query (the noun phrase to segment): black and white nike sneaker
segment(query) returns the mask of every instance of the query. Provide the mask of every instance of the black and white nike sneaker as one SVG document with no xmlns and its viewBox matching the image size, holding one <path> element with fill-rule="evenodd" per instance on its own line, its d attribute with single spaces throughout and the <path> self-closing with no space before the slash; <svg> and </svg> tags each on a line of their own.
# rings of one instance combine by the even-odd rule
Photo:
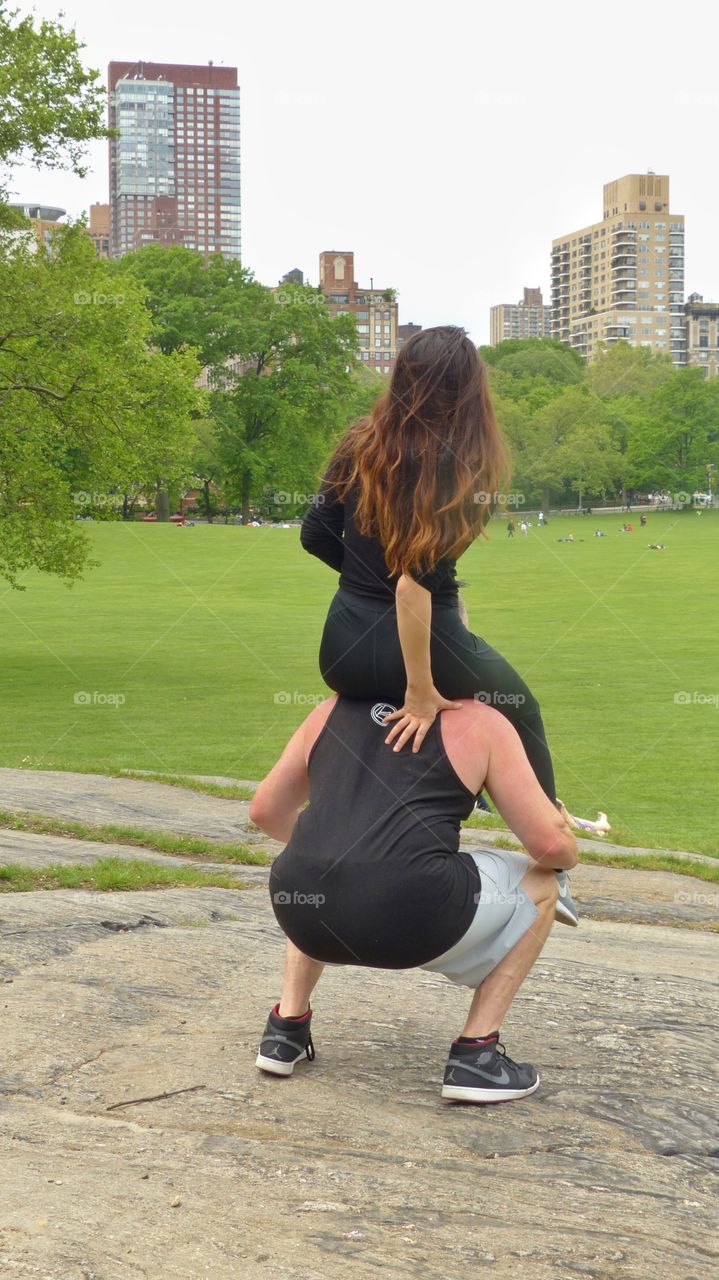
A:
<svg viewBox="0 0 719 1280">
<path fill-rule="evenodd" d="M 563 870 L 556 870 L 556 875 L 558 887 L 558 895 L 555 906 L 555 919 L 559 922 L 576 928 L 579 923 L 579 913 L 572 896 L 567 873 Z"/>
<path fill-rule="evenodd" d="M 277 1075 L 286 1076 L 291 1075 L 297 1062 L 304 1060 L 314 1060 L 315 1053 L 310 1031 L 312 1012 L 311 1008 L 303 1018 L 284 1018 L 279 1015 L 279 1005 L 275 1005 L 269 1015 L 256 1061 L 256 1066 L 266 1072 Z"/>
<path fill-rule="evenodd" d="M 533 1093 L 539 1086 L 539 1077 L 534 1067 L 528 1063 L 516 1063 L 506 1055 L 503 1045 L 499 1045 L 498 1034 L 472 1043 L 452 1042 L 445 1072 L 441 1096 L 446 1099 L 480 1104 L 501 1102 L 523 1098 Z"/>
</svg>

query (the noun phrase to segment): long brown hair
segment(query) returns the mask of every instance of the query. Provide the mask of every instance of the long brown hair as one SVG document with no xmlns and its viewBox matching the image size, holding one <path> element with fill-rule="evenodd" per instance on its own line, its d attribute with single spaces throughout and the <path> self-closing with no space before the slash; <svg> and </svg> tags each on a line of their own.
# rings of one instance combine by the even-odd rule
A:
<svg viewBox="0 0 719 1280">
<path fill-rule="evenodd" d="M 388 389 L 376 402 L 369 415 L 353 424 L 341 439 L 330 460 L 323 487 L 344 501 L 351 489 L 357 488 L 356 522 L 360 533 L 379 539 L 390 574 L 423 572 L 444 558 L 457 559 L 483 530 L 510 472 L 509 453 L 496 421 L 488 389 L 486 369 L 464 329 L 453 326 L 441 326 L 417 332 L 399 349 Z"/>
</svg>

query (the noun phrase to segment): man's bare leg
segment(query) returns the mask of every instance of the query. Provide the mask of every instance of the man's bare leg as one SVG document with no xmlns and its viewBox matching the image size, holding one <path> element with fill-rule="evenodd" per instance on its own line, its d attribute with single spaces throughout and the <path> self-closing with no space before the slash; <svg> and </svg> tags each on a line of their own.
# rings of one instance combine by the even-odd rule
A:
<svg viewBox="0 0 719 1280">
<path fill-rule="evenodd" d="M 314 960 L 302 953 L 288 938 L 286 944 L 284 972 L 281 997 L 278 1011 L 280 1016 L 284 1018 L 300 1017 L 306 1013 L 309 1007 L 309 999 L 321 975 L 324 965 L 320 962 Z"/>
<path fill-rule="evenodd" d="M 315 1054 L 310 1031 L 312 1016 L 309 1005 L 310 996 L 325 965 L 308 957 L 287 938 L 286 944 L 284 973 L 281 1000 L 270 1013 L 260 1044 L 260 1051 L 256 1060 L 257 1067 L 271 1074 L 287 1077 L 292 1074 L 296 1063 L 305 1059 L 312 1060 Z"/>
<path fill-rule="evenodd" d="M 534 865 L 521 881 L 521 886 L 537 907 L 538 917 L 519 941 L 476 990 L 465 1025 L 461 1033 L 463 1037 L 480 1037 L 489 1036 L 500 1028 L 503 1019 L 517 991 L 539 956 L 550 932 L 554 920 L 557 885 L 555 872 Z"/>
</svg>

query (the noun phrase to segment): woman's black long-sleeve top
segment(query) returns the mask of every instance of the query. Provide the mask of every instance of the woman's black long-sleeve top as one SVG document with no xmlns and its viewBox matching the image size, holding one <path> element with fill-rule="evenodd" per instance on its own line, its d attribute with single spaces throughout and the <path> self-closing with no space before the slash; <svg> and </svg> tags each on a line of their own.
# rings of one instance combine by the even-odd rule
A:
<svg viewBox="0 0 719 1280">
<path fill-rule="evenodd" d="M 355 522 L 356 492 L 351 490 L 345 502 L 341 502 L 324 485 L 313 501 L 302 523 L 300 537 L 303 548 L 340 573 L 340 587 L 359 595 L 382 600 L 393 599 L 399 575 L 390 575 L 380 543 L 376 539 L 360 534 Z M 455 562 L 443 559 L 431 570 L 411 575 L 431 592 L 435 603 L 456 605 L 458 592 Z"/>
</svg>

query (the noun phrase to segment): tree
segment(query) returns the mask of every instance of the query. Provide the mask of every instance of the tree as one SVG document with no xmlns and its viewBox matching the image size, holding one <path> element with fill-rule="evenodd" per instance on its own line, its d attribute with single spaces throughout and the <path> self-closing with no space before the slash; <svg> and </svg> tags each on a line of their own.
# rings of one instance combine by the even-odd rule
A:
<svg viewBox="0 0 719 1280">
<path fill-rule="evenodd" d="M 196 444 L 192 461 L 193 476 L 202 492 L 202 511 L 207 520 L 210 524 L 218 511 L 218 505 L 213 495 L 213 490 L 217 491 L 221 488 L 223 476 L 223 466 L 218 444 L 215 423 L 209 418 L 198 423 L 196 429 Z"/>
<path fill-rule="evenodd" d="M 588 494 L 602 496 L 615 487 L 620 472 L 621 456 L 613 440 L 610 424 L 590 415 L 584 420 L 580 419 L 562 440 L 555 454 L 555 464 L 558 476 L 578 495 L 578 509 L 582 509 L 584 497 Z"/>
<path fill-rule="evenodd" d="M 551 494 L 562 490 L 568 485 L 581 495 L 587 492 L 601 494 L 610 485 L 619 465 L 619 451 L 612 437 L 610 425 L 603 402 L 584 385 L 566 386 L 563 392 L 531 417 L 527 430 L 524 455 L 524 464 L 527 481 L 541 491 L 543 507 L 550 507 Z"/>
<path fill-rule="evenodd" d="M 495 347 L 479 347 L 480 356 L 488 366 L 493 397 L 520 402 L 531 412 L 539 410 L 562 392 L 564 387 L 580 383 L 586 375 L 586 364 L 578 353 L 565 345 L 552 339 L 512 339 L 501 342 Z"/>
<path fill-rule="evenodd" d="M 98 79 L 98 70 L 85 69 L 79 56 L 82 47 L 74 30 L 66 30 L 60 23 L 42 19 L 37 26 L 33 16 L 18 17 L 19 10 L 11 10 L 0 0 L 0 164 L 6 167 L 26 158 L 41 168 L 69 168 L 81 178 L 87 171 L 82 161 L 89 140 L 111 136 L 104 124 L 105 91 Z M 16 226 L 18 221 L 7 208 L 0 208 L 0 224 Z M 0 202 L 7 193 L 0 183 Z"/>
<path fill-rule="evenodd" d="M 511 490 L 514 495 L 513 505 L 521 506 L 538 495 L 540 490 L 537 478 L 532 472 L 536 437 L 532 431 L 531 414 L 523 402 L 511 399 L 494 396 L 494 407 L 500 429 L 510 448 L 512 464 Z M 549 506 L 548 498 L 545 505 Z"/>
<path fill-rule="evenodd" d="M 703 369 L 696 367 L 687 367 L 673 371 L 672 377 L 655 388 L 649 398 L 646 413 L 630 437 L 628 448 L 629 458 L 639 483 L 648 488 L 663 488 L 675 494 L 686 494 L 689 502 L 691 493 L 705 487 L 705 464 L 719 462 L 719 387 L 716 379 L 705 379 Z"/>
<path fill-rule="evenodd" d="M 265 291 L 248 270 L 218 254 L 213 254 L 206 260 L 202 254 L 184 247 L 152 244 L 123 256 L 115 265 L 120 275 L 129 275 L 143 283 L 153 324 L 153 340 L 164 355 L 187 346 L 195 349 L 203 366 L 214 366 L 243 352 L 246 347 L 253 307 Z"/>
<path fill-rule="evenodd" d="M 217 424 L 217 437 L 226 472 L 226 488 L 240 502 L 244 519 L 248 518 L 252 498 L 268 486 L 288 497 L 288 507 L 295 492 L 313 493 L 317 466 L 331 440 L 345 420 L 347 407 L 356 393 L 350 374 L 356 350 L 355 320 L 349 315 L 331 317 L 315 290 L 292 287 L 286 294 L 252 286 L 254 303 L 244 346 L 245 368 L 241 371 L 216 367 L 211 409 Z"/>
<path fill-rule="evenodd" d="M 120 495 L 161 480 L 164 486 L 187 477 L 194 439 L 193 419 L 202 413 L 206 395 L 196 386 L 200 366 L 190 351 L 165 356 L 150 346 L 151 321 L 140 284 L 127 277 L 120 283 L 110 263 L 97 258 L 83 227 L 60 227 L 50 256 L 37 249 L 35 238 L 0 232 L 0 473 L 0 573 L 17 586 L 19 575 L 32 566 L 73 580 L 87 562 L 88 548 L 84 533 L 72 519 L 85 505 L 77 489 Z"/>
<path fill-rule="evenodd" d="M 670 379 L 675 370 L 670 357 L 653 351 L 647 347 L 633 347 L 623 339 L 602 348 L 597 358 L 587 369 L 587 384 L 593 392 L 606 400 L 632 395 L 646 396 L 656 387 Z"/>
</svg>

